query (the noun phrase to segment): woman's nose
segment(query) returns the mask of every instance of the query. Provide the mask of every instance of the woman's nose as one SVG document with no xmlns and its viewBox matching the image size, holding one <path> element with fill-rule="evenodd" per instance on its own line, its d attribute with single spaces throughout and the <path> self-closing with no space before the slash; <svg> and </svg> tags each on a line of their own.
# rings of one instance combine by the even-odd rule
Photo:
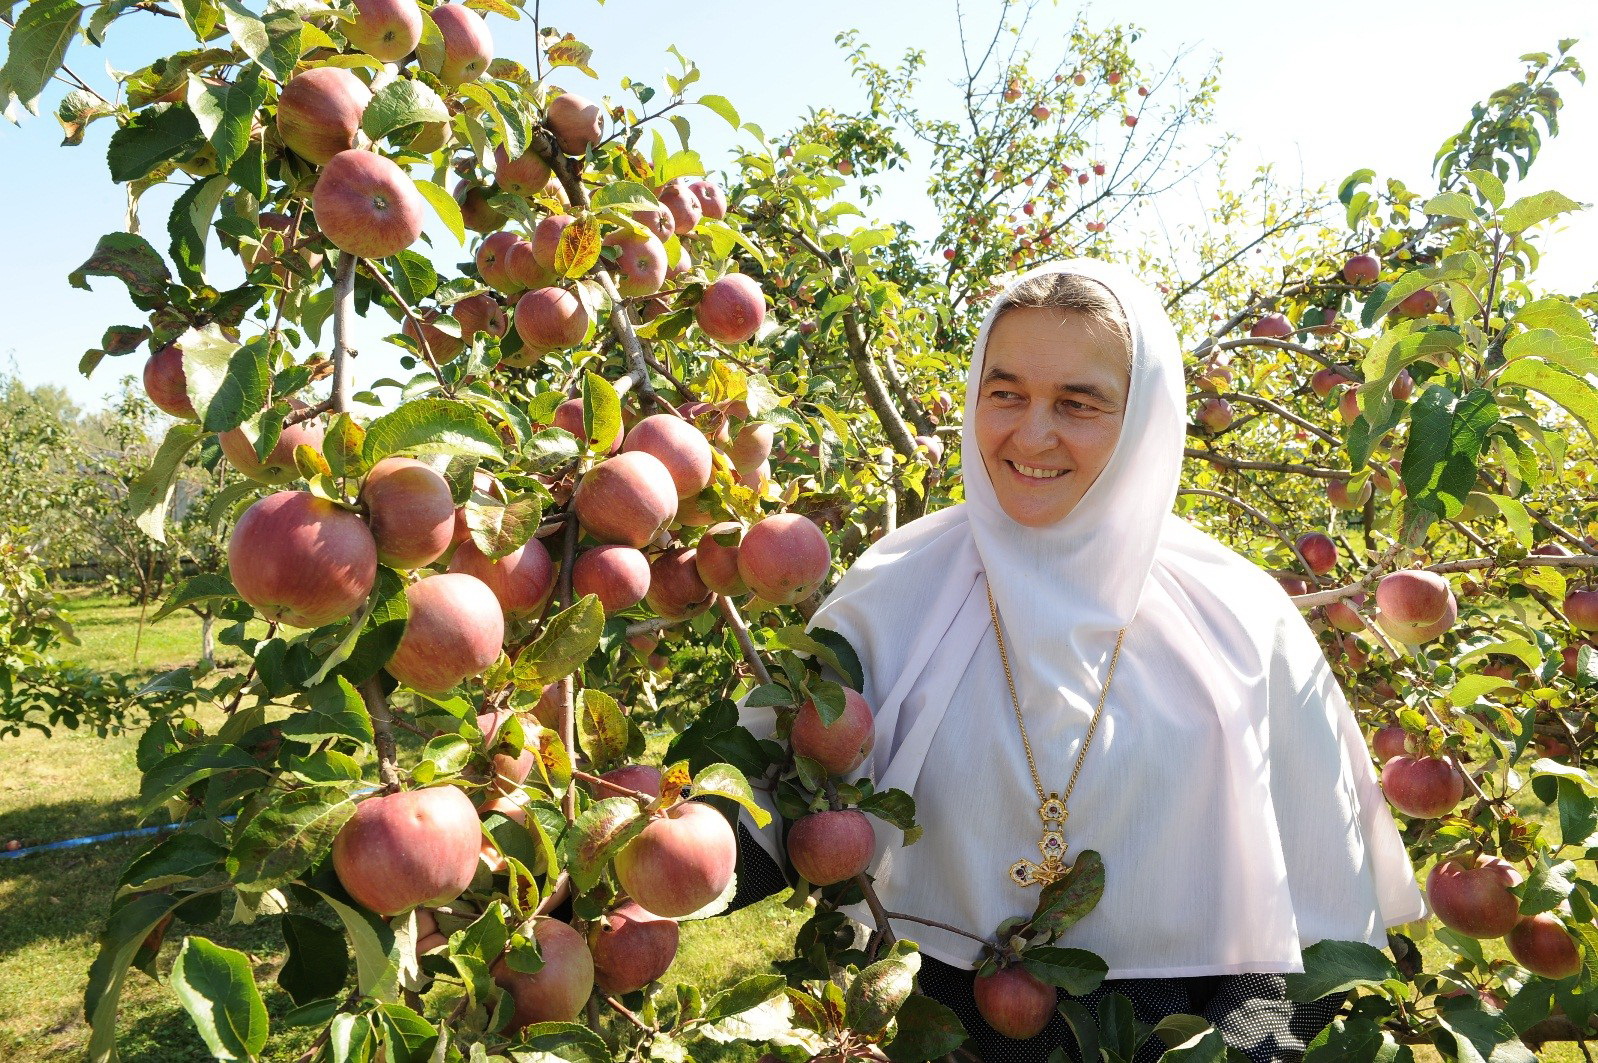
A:
<svg viewBox="0 0 1598 1063">
<path fill-rule="evenodd" d="M 1050 449 L 1057 441 L 1057 427 L 1050 413 L 1034 404 L 1022 417 L 1015 431 L 1016 441 L 1026 450 L 1035 452 Z"/>
</svg>

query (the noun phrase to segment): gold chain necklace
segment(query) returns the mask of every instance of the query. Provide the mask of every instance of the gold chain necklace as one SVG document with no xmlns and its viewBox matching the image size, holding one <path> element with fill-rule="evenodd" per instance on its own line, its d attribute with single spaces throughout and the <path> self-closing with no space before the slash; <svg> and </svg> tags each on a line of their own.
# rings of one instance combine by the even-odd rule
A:
<svg viewBox="0 0 1598 1063">
<path fill-rule="evenodd" d="M 1043 859 L 1041 865 L 1022 858 L 1010 867 L 1008 876 L 1020 886 L 1047 885 L 1065 876 L 1071 869 L 1064 861 L 1066 849 L 1064 829 L 1068 814 L 1067 806 L 1098 725 L 1116 668 L 1126 629 L 1120 630 L 1101 694 L 1063 795 L 1053 790 L 1045 794 L 1030 745 L 1004 641 L 996 604 L 989 585 L 987 596 L 998 648 L 1033 784 L 1039 799 L 1038 813 L 1042 822 L 1042 833 L 1039 846 Z"/>
</svg>

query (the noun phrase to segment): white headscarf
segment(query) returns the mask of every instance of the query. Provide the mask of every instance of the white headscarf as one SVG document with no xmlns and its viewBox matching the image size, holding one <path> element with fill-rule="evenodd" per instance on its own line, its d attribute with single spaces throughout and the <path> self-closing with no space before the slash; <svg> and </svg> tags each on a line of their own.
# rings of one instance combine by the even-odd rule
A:
<svg viewBox="0 0 1598 1063">
<path fill-rule="evenodd" d="M 991 584 L 1043 789 L 1063 791 L 1098 699 L 1119 629 L 1128 631 L 1102 718 L 1069 806 L 1068 860 L 1085 847 L 1099 851 L 1107 868 L 1107 889 L 1101 904 L 1061 940 L 1104 956 L 1114 978 L 1301 971 L 1301 948 L 1324 938 L 1385 945 L 1384 929 L 1425 914 L 1412 867 L 1378 786 L 1359 728 L 1313 636 L 1278 584 L 1260 568 L 1173 514 L 1186 422 L 1180 347 L 1153 292 L 1120 267 L 1081 259 L 1033 271 L 1077 273 L 1107 286 L 1123 308 L 1133 347 L 1130 388 L 1119 440 L 1102 474 L 1063 521 L 1040 529 L 1018 525 L 1000 509 L 972 431 L 988 335 L 1014 284 L 997 298 L 978 334 L 968 378 L 962 442 L 966 502 L 912 522 L 865 551 L 811 622 L 842 633 L 860 654 L 878 732 L 868 770 L 879 788 L 899 787 L 915 797 L 923 838 L 906 848 L 894 829 L 879 824 L 875 884 L 884 906 L 990 936 L 1002 919 L 1032 913 L 1038 889 L 1015 886 L 1007 870 L 1016 859 L 1040 860 L 1038 804 L 997 651 L 984 591 Z M 936 928 L 901 921 L 894 930 L 942 961 L 970 968 L 980 959 L 980 944 Z M 744 710 L 744 725 L 770 733 L 770 709 Z"/>
</svg>

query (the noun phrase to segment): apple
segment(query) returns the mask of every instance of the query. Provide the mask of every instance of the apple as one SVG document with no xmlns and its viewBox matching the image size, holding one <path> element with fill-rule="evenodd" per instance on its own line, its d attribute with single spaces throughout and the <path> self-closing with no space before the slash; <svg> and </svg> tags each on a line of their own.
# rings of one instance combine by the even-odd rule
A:
<svg viewBox="0 0 1598 1063">
<path fill-rule="evenodd" d="M 1208 396 L 1200 401 L 1198 409 L 1198 420 L 1212 433 L 1218 433 L 1230 427 L 1235 418 L 1234 410 L 1226 400 L 1216 396 Z"/>
<path fill-rule="evenodd" d="M 476 725 L 484 737 L 485 748 L 491 752 L 490 762 L 492 774 L 488 789 L 502 797 L 515 791 L 531 773 L 538 750 L 535 740 L 514 754 L 507 752 L 493 752 L 502 742 L 500 734 L 504 724 L 513 716 L 512 710 L 506 708 L 487 713 L 476 714 Z M 519 821 L 525 821 L 525 810 L 517 809 L 521 814 Z"/>
<path fill-rule="evenodd" d="M 449 564 L 449 571 L 468 574 L 482 581 L 494 595 L 507 620 L 534 616 L 542 609 L 554 587 L 554 565 L 547 548 L 535 537 L 499 559 L 490 559 L 469 539 L 458 546 Z"/>
<path fill-rule="evenodd" d="M 624 298 L 640 298 L 652 295 L 660 289 L 665 279 L 667 267 L 666 250 L 659 238 L 651 232 L 640 237 L 626 230 L 619 230 L 606 235 L 603 245 L 616 247 L 619 253 L 614 263 L 618 293 Z"/>
<path fill-rule="evenodd" d="M 912 438 L 916 445 L 917 451 L 925 454 L 930 464 L 936 467 L 942 463 L 944 448 L 942 441 L 936 436 L 919 435 Z"/>
<path fill-rule="evenodd" d="M 182 419 L 197 419 L 197 413 L 187 393 L 182 351 L 176 344 L 168 344 L 151 354 L 143 369 L 143 384 L 147 395 L 152 403 L 168 415 Z"/>
<path fill-rule="evenodd" d="M 569 156 L 580 156 L 598 145 L 602 138 L 604 116 L 598 105 L 576 94 L 564 93 L 549 102 L 545 121 L 554 134 L 560 150 Z"/>
<path fill-rule="evenodd" d="M 737 563 L 743 528 L 738 522 L 722 522 L 709 527 L 701 536 L 696 547 L 696 564 L 700 577 L 708 588 L 716 593 L 731 597 L 748 593 L 748 587 L 738 570 Z M 731 545 L 723 545 L 717 538 L 731 538 Z"/>
<path fill-rule="evenodd" d="M 284 85 L 279 98 L 276 123 L 282 142 L 297 154 L 318 165 L 326 164 L 337 154 L 356 147 L 363 112 L 372 99 L 371 90 L 353 72 L 340 67 L 323 66 L 311 68 L 290 78 Z"/>
<path fill-rule="evenodd" d="M 1428 289 L 1422 288 L 1405 298 L 1395 307 L 1393 312 L 1400 316 L 1410 318 L 1417 318 L 1427 316 L 1436 310 L 1439 304 L 1437 297 Z"/>
<path fill-rule="evenodd" d="M 713 282 L 706 288 L 700 301 L 695 308 L 696 321 L 707 336 L 719 343 L 730 345 L 746 342 L 756 334 L 765 318 L 765 297 L 757 282 L 744 274 L 729 274 Z"/>
<path fill-rule="evenodd" d="M 701 179 L 693 177 L 678 177 L 657 189 L 657 200 L 672 213 L 676 233 L 682 235 L 693 231 L 703 215 L 703 205 L 691 186 Z"/>
<path fill-rule="evenodd" d="M 750 423 L 744 425 L 724 449 L 735 469 L 741 474 L 749 474 L 769 460 L 775 438 L 775 426 L 765 423 Z"/>
<path fill-rule="evenodd" d="M 1297 596 L 1310 593 L 1311 587 L 1307 581 L 1296 577 L 1278 576 L 1277 582 L 1289 596 Z"/>
<path fill-rule="evenodd" d="M 1355 385 L 1349 384 L 1344 388 L 1339 397 L 1337 406 L 1340 419 L 1346 424 L 1351 424 L 1358 420 L 1361 413 L 1358 396 L 1358 390 Z"/>
<path fill-rule="evenodd" d="M 1112 86 L 1119 83 L 1122 76 L 1120 72 L 1112 70 L 1106 73 L 1106 82 Z"/>
<path fill-rule="evenodd" d="M 639 990 L 663 976 L 675 958 L 679 941 L 679 930 L 676 921 L 654 915 L 631 901 L 626 901 L 589 926 L 587 941 L 593 957 L 596 983 L 602 991 L 612 995 L 621 995 Z"/>
<path fill-rule="evenodd" d="M 1378 761 L 1384 764 L 1393 758 L 1407 755 L 1408 732 L 1402 726 L 1391 724 L 1379 728 L 1372 737 L 1371 748 Z"/>
<path fill-rule="evenodd" d="M 422 12 L 415 0 L 354 0 L 355 18 L 343 24 L 342 31 L 352 46 L 383 62 L 399 62 L 415 50 L 422 34 Z"/>
<path fill-rule="evenodd" d="M 714 473 L 713 451 L 705 436 L 688 421 L 681 417 L 668 413 L 651 415 L 637 422 L 626 434 L 620 450 L 624 453 L 637 451 L 649 454 L 658 459 L 670 473 L 680 499 L 691 498 L 708 486 Z"/>
<path fill-rule="evenodd" d="M 490 233 L 503 228 L 507 218 L 489 203 L 487 190 L 481 185 L 463 178 L 455 186 L 454 197 L 461 210 L 463 222 L 466 228 L 481 233 Z"/>
<path fill-rule="evenodd" d="M 1594 645 L 1586 640 L 1561 647 L 1561 662 L 1559 672 L 1567 678 L 1576 679 L 1580 660 L 1580 654 L 1583 649 Z"/>
<path fill-rule="evenodd" d="M 1003 94 L 1003 99 L 1007 102 L 1017 102 L 1022 96 L 1022 89 L 1018 79 L 1010 79 L 1007 84 Z"/>
<path fill-rule="evenodd" d="M 1371 479 L 1367 479 L 1362 485 L 1357 495 L 1350 495 L 1347 481 L 1329 481 L 1326 491 L 1329 500 L 1334 507 L 1343 510 L 1358 510 L 1372 497 L 1373 488 Z"/>
<path fill-rule="evenodd" d="M 281 485 L 298 478 L 299 474 L 294 459 L 294 449 L 302 444 L 320 450 L 323 444 L 324 430 L 313 419 L 284 428 L 264 463 L 257 458 L 254 444 L 245 435 L 242 427 L 220 433 L 218 437 L 223 453 L 242 475 L 262 483 Z M 306 408 L 304 403 L 291 398 L 288 403 L 292 411 L 297 412 Z"/>
<path fill-rule="evenodd" d="M 367 474 L 360 493 L 380 562 L 393 568 L 410 569 L 423 567 L 438 559 L 450 546 L 454 522 L 454 506 L 450 486 L 439 473 L 420 461 L 403 457 L 389 457 L 378 461 Z"/>
<path fill-rule="evenodd" d="M 1298 552 L 1313 573 L 1323 575 L 1333 571 L 1338 560 L 1338 552 L 1335 542 L 1322 532 L 1302 534 L 1295 543 Z"/>
<path fill-rule="evenodd" d="M 1441 757 L 1413 757 L 1406 754 L 1386 760 L 1382 770 L 1382 786 L 1389 803 L 1412 818 L 1433 819 L 1446 815 L 1455 808 L 1463 797 L 1465 782 L 1463 775 L 1451 760 Z"/>
<path fill-rule="evenodd" d="M 464 347 L 461 337 L 451 335 L 433 323 L 444 313 L 436 308 L 423 311 L 415 312 L 420 323 L 420 327 L 410 318 L 406 318 L 401 324 L 401 333 L 411 341 L 419 352 L 424 348 L 422 337 L 426 339 L 425 350 L 439 363 L 448 362 L 459 356 Z"/>
<path fill-rule="evenodd" d="M 786 840 L 786 851 L 794 867 L 807 882 L 817 886 L 828 886 L 851 879 L 865 871 L 874 855 L 875 835 L 870 819 L 858 808 L 819 811 L 802 817 L 789 828 Z"/>
<path fill-rule="evenodd" d="M 354 149 L 339 152 L 325 164 L 311 195 L 317 223 L 325 237 L 341 250 L 362 258 L 385 258 L 409 247 L 420 236 L 426 206 L 412 179 L 395 162 L 372 152 Z"/>
<path fill-rule="evenodd" d="M 600 462 L 583 475 L 573 495 L 573 509 L 584 528 L 602 543 L 618 543 L 637 548 L 648 546 L 676 517 L 678 499 L 677 488 L 670 471 L 658 458 L 642 451 L 624 451 Z"/>
<path fill-rule="evenodd" d="M 832 775 L 845 775 L 858 769 L 873 749 L 875 736 L 873 711 L 861 693 L 844 686 L 845 704 L 843 714 L 830 725 L 824 724 L 813 700 L 808 700 L 799 708 L 789 737 L 795 754 L 815 761 Z"/>
<path fill-rule="evenodd" d="M 1366 596 L 1362 593 L 1355 593 L 1347 598 L 1326 604 L 1323 611 L 1326 620 L 1332 627 L 1345 632 L 1355 633 L 1366 630 L 1357 610 L 1366 602 Z"/>
<path fill-rule="evenodd" d="M 441 694 L 487 669 L 499 656 L 504 637 L 504 618 L 497 598 L 482 580 L 464 573 L 450 572 L 426 576 L 405 588 L 409 613 L 403 634 L 385 669 L 398 681 L 425 694 Z"/>
<path fill-rule="evenodd" d="M 1532 555 L 1539 556 L 1568 557 L 1572 556 L 1571 551 L 1563 545 L 1552 540 L 1548 540 L 1538 544 L 1528 552 Z"/>
<path fill-rule="evenodd" d="M 1319 369 L 1311 378 L 1311 388 L 1317 396 L 1323 399 L 1329 396 L 1336 388 L 1349 381 L 1349 377 L 1340 369 L 1333 367 Z"/>
<path fill-rule="evenodd" d="M 587 433 L 583 421 L 583 407 L 581 398 L 573 398 L 561 403 L 556 409 L 552 417 L 552 426 L 568 431 L 580 441 L 586 441 L 590 447 L 594 442 L 587 439 Z M 619 431 L 611 441 L 609 453 L 613 454 L 618 453 L 622 447 L 624 436 Z"/>
<path fill-rule="evenodd" d="M 1414 380 L 1407 369 L 1400 371 L 1395 377 L 1391 385 L 1391 395 L 1397 401 L 1401 402 L 1408 401 L 1414 393 Z"/>
<path fill-rule="evenodd" d="M 332 866 L 342 886 L 358 903 L 381 916 L 395 915 L 420 905 L 435 907 L 450 903 L 469 887 L 477 866 L 481 832 L 477 811 L 465 793 L 454 786 L 447 785 L 369 797 L 360 801 L 332 842 Z"/>
<path fill-rule="evenodd" d="M 1451 627 L 1457 618 L 1457 601 L 1447 580 L 1439 574 L 1422 570 L 1403 570 L 1385 575 L 1377 587 L 1376 599 L 1379 610 L 1378 622 L 1391 637 L 1408 644 L 1417 644 L 1437 638 Z"/>
<path fill-rule="evenodd" d="M 1333 305 L 1318 308 L 1320 316 L 1320 323 L 1305 326 L 1305 332 L 1316 335 L 1334 335 L 1337 331 L 1338 307 Z"/>
<path fill-rule="evenodd" d="M 664 243 L 675 234 L 675 219 L 671 211 L 665 206 L 657 204 L 649 206 L 630 207 L 633 218 L 645 227 Z"/>
<path fill-rule="evenodd" d="M 615 858 L 614 869 L 619 883 L 633 901 L 656 916 L 676 919 L 695 913 L 720 897 L 732 880 L 737 860 L 737 839 L 727 820 L 711 806 L 691 801 L 678 804 L 655 816 L 637 837 L 628 843 Z"/>
<path fill-rule="evenodd" d="M 643 552 L 630 546 L 607 544 L 584 551 L 572 564 L 573 592 L 579 597 L 589 594 L 597 595 L 607 617 L 644 601 L 651 585 L 651 568 Z"/>
<path fill-rule="evenodd" d="M 1564 600 L 1562 610 L 1567 620 L 1573 628 L 1584 631 L 1598 631 L 1598 589 L 1575 589 L 1568 591 Z"/>
<path fill-rule="evenodd" d="M 552 272 L 556 270 L 556 260 L 561 237 L 566 229 L 575 220 L 571 215 L 556 214 L 542 218 L 534 229 L 531 239 L 532 254 L 538 265 Z"/>
<path fill-rule="evenodd" d="M 1030 114 L 1038 121 L 1046 121 L 1051 117 L 1052 111 L 1048 106 L 1040 103 L 1031 108 Z"/>
<path fill-rule="evenodd" d="M 421 67 L 450 88 L 478 79 L 488 68 L 495 56 L 492 37 L 482 17 L 472 10 L 460 4 L 442 3 L 429 10 L 428 16 L 439 30 L 443 46 L 423 44 L 418 54 Z"/>
<path fill-rule="evenodd" d="M 1521 918 L 1506 936 L 1506 943 L 1512 956 L 1523 967 L 1535 974 L 1555 980 L 1567 978 L 1578 973 L 1582 965 L 1580 952 L 1574 940 L 1556 916 L 1549 912 Z"/>
<path fill-rule="evenodd" d="M 831 563 L 830 547 L 822 531 L 808 518 L 798 514 L 780 513 L 762 519 L 745 533 L 738 560 L 740 574 L 750 589 L 762 599 L 776 605 L 793 604 L 813 594 L 825 578 Z"/>
<path fill-rule="evenodd" d="M 657 767 L 640 764 L 627 764 L 601 774 L 598 778 L 617 787 L 658 798 L 660 794 L 662 779 L 662 773 Z M 601 798 L 613 796 L 629 796 L 615 789 L 608 789 L 603 786 L 595 786 L 595 795 Z"/>
<path fill-rule="evenodd" d="M 1055 1013 L 1058 997 L 1057 990 L 1016 963 L 987 975 L 979 975 L 974 979 L 972 990 L 977 1009 L 983 1020 L 1002 1036 L 1017 1040 L 1029 1039 L 1041 1033 Z"/>
<path fill-rule="evenodd" d="M 545 287 L 524 293 L 517 302 L 513 319 L 518 335 L 530 350 L 539 354 L 580 345 L 587 335 L 592 321 L 587 306 L 574 294 L 558 287 Z"/>
<path fill-rule="evenodd" d="M 478 274 L 485 283 L 496 290 L 509 294 L 519 291 L 521 287 L 512 281 L 508 272 L 508 261 L 512 247 L 525 241 L 513 232 L 501 231 L 487 236 L 479 246 L 475 258 Z"/>
<path fill-rule="evenodd" d="M 1427 898 L 1437 918 L 1456 932 L 1480 939 L 1502 937 L 1511 932 L 1520 921 L 1519 900 L 1509 889 L 1522 881 L 1521 876 L 1510 864 L 1496 857 L 1480 854 L 1472 865 L 1457 859 L 1439 861 L 1428 874 L 1426 885 Z"/>
<path fill-rule="evenodd" d="M 1123 118 L 1123 124 L 1129 128 L 1135 127 L 1138 122 L 1137 115 L 1127 114 Z"/>
<path fill-rule="evenodd" d="M 1251 328 L 1249 334 L 1253 338 L 1289 339 L 1294 333 L 1295 329 L 1285 316 L 1279 313 L 1271 313 L 1260 317 Z"/>
<path fill-rule="evenodd" d="M 547 917 L 537 917 L 531 936 L 544 962 L 536 973 L 528 974 L 513 969 L 504 957 L 496 961 L 490 972 L 496 985 L 507 991 L 514 1006 L 508 1029 L 518 1031 L 537 1023 L 575 1021 L 581 1014 L 594 987 L 595 965 L 584 937 L 566 923 Z"/>
<path fill-rule="evenodd" d="M 510 158 L 503 145 L 494 148 L 495 170 L 495 179 L 500 188 L 526 199 L 532 199 L 543 193 L 553 174 L 547 162 L 530 149 L 514 159 Z"/>
<path fill-rule="evenodd" d="M 1380 274 L 1380 263 L 1376 257 L 1367 253 L 1351 256 L 1345 263 L 1342 270 L 1344 279 L 1351 285 L 1362 286 L 1373 283 L 1377 280 Z"/>
<path fill-rule="evenodd" d="M 365 524 L 356 514 L 305 491 L 282 491 L 253 502 L 235 526 L 228 542 L 229 573 L 239 596 L 256 608 L 266 620 L 303 628 L 319 627 L 352 614 L 367 598 L 376 578 L 377 548 Z"/>
<path fill-rule="evenodd" d="M 719 220 L 725 219 L 728 209 L 728 203 L 725 192 L 719 185 L 711 181 L 702 179 L 690 183 L 689 188 L 699 202 L 703 217 Z"/>
<path fill-rule="evenodd" d="M 696 552 L 694 548 L 672 547 L 658 556 L 650 565 L 651 578 L 646 600 L 653 611 L 663 618 L 679 620 L 698 615 L 709 606 L 714 596 L 699 575 L 696 563 Z"/>
</svg>

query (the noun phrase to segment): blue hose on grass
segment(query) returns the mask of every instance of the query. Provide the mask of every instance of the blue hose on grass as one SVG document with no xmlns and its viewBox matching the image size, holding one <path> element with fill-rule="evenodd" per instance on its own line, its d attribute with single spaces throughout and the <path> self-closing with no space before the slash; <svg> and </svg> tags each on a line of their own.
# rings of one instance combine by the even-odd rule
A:
<svg viewBox="0 0 1598 1063">
<path fill-rule="evenodd" d="M 11 851 L 0 851 L 0 859 L 19 859 L 35 854 L 88 846 L 128 838 L 149 836 L 180 829 L 188 824 L 174 823 L 124 830 L 52 842 Z M 222 822 L 232 822 L 236 816 L 223 817 Z"/>
</svg>

